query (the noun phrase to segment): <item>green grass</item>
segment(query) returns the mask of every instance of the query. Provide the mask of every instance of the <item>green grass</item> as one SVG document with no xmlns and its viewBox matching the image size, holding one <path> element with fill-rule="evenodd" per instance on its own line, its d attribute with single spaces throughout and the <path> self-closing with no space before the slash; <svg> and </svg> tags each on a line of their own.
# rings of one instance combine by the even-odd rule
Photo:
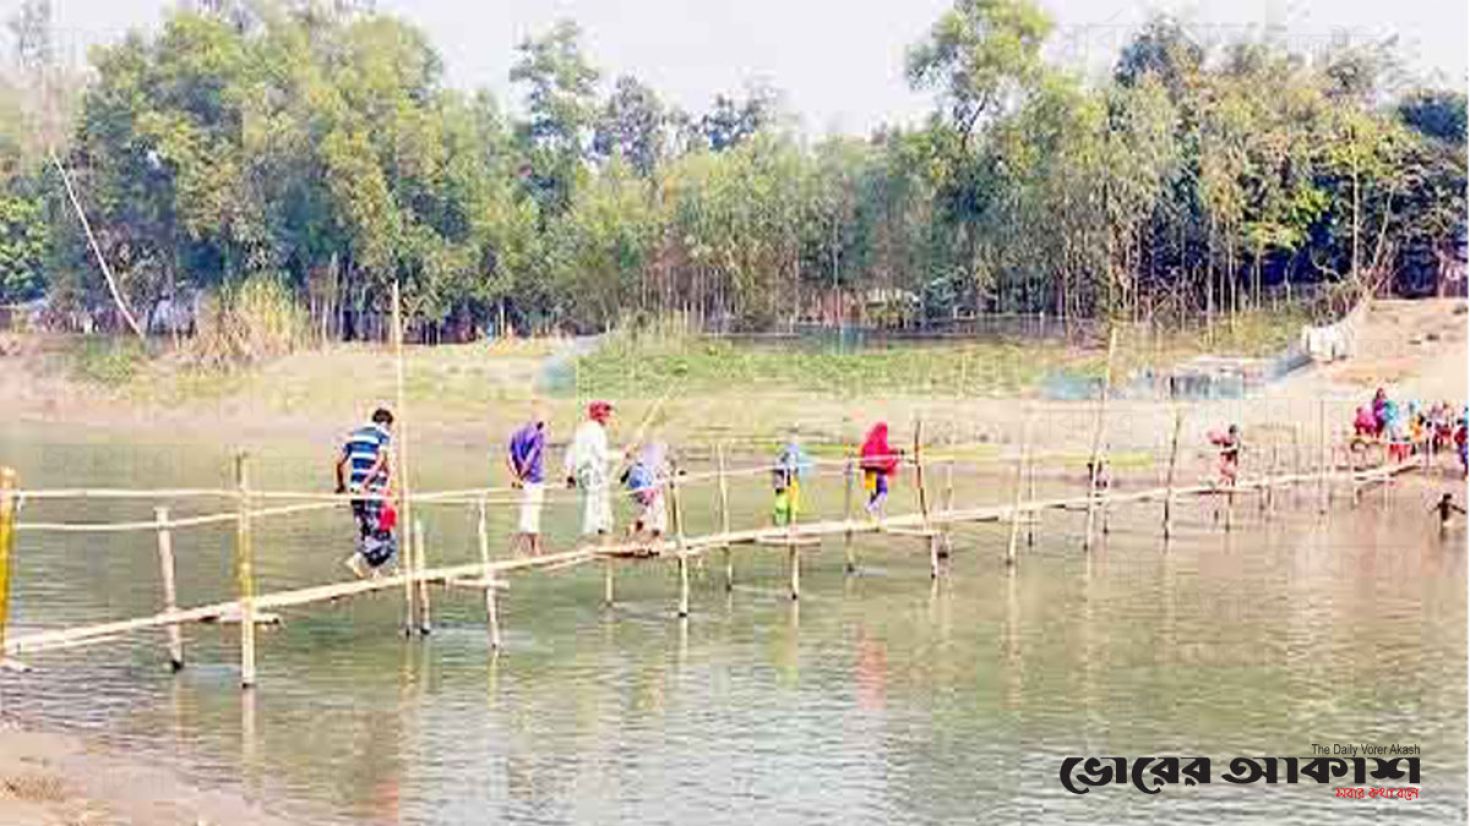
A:
<svg viewBox="0 0 1470 826">
<path fill-rule="evenodd" d="M 68 373 L 75 380 L 95 384 L 114 389 L 121 388 L 128 384 L 146 368 L 149 358 L 147 351 L 142 343 L 131 337 L 112 337 L 86 336 L 69 353 Z"/>
<path fill-rule="evenodd" d="M 577 360 L 574 385 L 581 396 L 656 397 L 673 387 L 686 394 L 718 394 L 743 389 L 764 393 L 797 391 L 846 398 L 877 395 L 932 396 L 1015 396 L 1033 389 L 1050 373 L 1063 372 L 1073 379 L 1101 378 L 1106 364 L 1105 347 L 1070 346 L 1061 342 L 974 341 L 914 342 L 847 350 L 803 344 L 738 343 L 675 335 L 639 336 L 619 330 L 597 351 Z M 1305 317 L 1297 313 L 1243 313 L 1233 324 L 1218 324 L 1213 331 L 1189 330 L 1144 336 L 1128 330 L 1120 338 L 1114 374 L 1121 376 L 1144 367 L 1161 368 L 1201 353 L 1255 357 L 1275 355 L 1295 338 Z"/>
</svg>

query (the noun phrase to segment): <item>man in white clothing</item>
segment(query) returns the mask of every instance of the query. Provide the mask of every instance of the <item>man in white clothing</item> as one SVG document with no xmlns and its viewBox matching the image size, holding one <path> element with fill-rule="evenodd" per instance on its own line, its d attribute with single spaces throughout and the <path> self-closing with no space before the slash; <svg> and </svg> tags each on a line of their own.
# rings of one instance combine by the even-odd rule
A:
<svg viewBox="0 0 1470 826">
<path fill-rule="evenodd" d="M 612 416 L 613 406 L 606 401 L 594 401 L 588 407 L 588 419 L 576 428 L 573 440 L 566 454 L 564 464 L 568 487 L 575 487 L 581 489 L 583 509 L 582 534 L 586 536 L 602 536 L 610 533 L 613 527 L 610 491 L 611 461 L 606 428 Z"/>
</svg>

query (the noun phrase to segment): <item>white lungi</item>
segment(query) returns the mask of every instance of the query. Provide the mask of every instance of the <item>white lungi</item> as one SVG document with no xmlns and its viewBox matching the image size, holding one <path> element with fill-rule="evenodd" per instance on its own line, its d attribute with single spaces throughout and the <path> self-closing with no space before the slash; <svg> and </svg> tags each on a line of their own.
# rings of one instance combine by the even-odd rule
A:
<svg viewBox="0 0 1470 826">
<path fill-rule="evenodd" d="M 519 508 L 518 531 L 523 534 L 540 534 L 541 513 L 544 501 L 545 492 L 543 483 L 532 483 L 528 482 L 523 484 Z"/>
</svg>

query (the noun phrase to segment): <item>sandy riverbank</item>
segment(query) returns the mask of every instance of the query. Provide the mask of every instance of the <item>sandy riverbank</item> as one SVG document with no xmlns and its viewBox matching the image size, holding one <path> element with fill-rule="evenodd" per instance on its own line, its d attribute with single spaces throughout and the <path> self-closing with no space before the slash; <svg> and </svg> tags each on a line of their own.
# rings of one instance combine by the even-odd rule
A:
<svg viewBox="0 0 1470 826">
<path fill-rule="evenodd" d="M 11 717 L 0 717 L 0 822 L 9 826 L 201 826 L 205 824 L 226 824 L 244 826 L 288 826 L 288 821 L 269 815 L 248 800 L 229 792 L 200 790 L 154 762 L 108 750 L 74 736 L 37 730 Z"/>
</svg>

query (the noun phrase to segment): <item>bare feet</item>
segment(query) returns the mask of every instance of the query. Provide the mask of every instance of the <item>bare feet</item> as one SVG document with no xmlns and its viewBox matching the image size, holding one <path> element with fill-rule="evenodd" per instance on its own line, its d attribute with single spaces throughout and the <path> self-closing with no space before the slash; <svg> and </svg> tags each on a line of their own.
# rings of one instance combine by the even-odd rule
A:
<svg viewBox="0 0 1470 826">
<path fill-rule="evenodd" d="M 368 572 L 364 567 L 360 554 L 354 553 L 342 562 L 358 579 L 362 579 L 366 577 Z"/>
</svg>

